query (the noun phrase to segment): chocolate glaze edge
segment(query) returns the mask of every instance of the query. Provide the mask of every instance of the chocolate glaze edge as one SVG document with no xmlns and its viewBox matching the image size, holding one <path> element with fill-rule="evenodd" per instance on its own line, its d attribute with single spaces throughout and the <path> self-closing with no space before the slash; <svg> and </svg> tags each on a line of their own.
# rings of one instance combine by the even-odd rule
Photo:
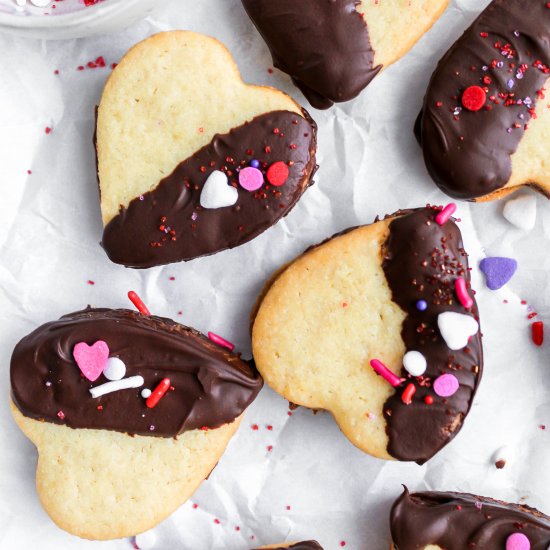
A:
<svg viewBox="0 0 550 550">
<path fill-rule="evenodd" d="M 151 191 L 135 199 L 104 227 L 102 245 L 112 262 L 135 268 L 146 268 L 206 256 L 244 244 L 262 233 L 289 213 L 310 185 L 316 169 L 317 126 L 306 110 L 302 109 L 302 116 L 290 111 L 274 111 L 262 114 L 225 134 L 215 135 L 212 141 L 176 167 L 172 174 L 164 179 Z M 217 169 L 230 170 L 232 182 L 237 176 L 232 171 L 254 158 L 263 163 L 264 169 L 273 162 L 285 159 L 290 169 L 288 181 L 281 187 L 266 185 L 254 193 L 246 192 L 234 183 L 239 190 L 239 198 L 234 206 L 212 210 L 200 208 L 200 191 L 211 172 Z"/>
<path fill-rule="evenodd" d="M 550 67 L 550 14 L 543 0 L 534 0 L 526 10 L 524 0 L 494 0 L 442 58 L 430 81 L 415 132 L 421 144 L 428 171 L 435 182 L 446 194 L 459 199 L 476 199 L 503 188 L 510 179 L 512 171 L 511 155 L 515 153 L 525 132 L 524 125 L 530 121 L 532 112 L 523 100 L 530 97 L 533 106 L 537 101 L 537 91 L 543 89 L 549 75 L 533 66 L 537 60 Z M 499 93 L 516 95 L 499 99 L 498 105 L 489 99 L 486 104 L 492 109 L 471 112 L 463 108 L 460 101 L 463 91 L 470 85 L 487 86 L 489 96 L 497 98 Z M 506 43 L 511 44 L 511 62 L 501 51 Z M 524 63 L 527 67 L 521 78 L 517 78 L 517 70 Z M 503 105 L 508 99 L 521 100 L 521 104 Z M 493 60 L 503 63 L 503 67 L 491 66 Z M 512 62 L 516 65 L 509 72 L 507 64 Z M 538 188 L 536 182 L 524 182 Z M 498 40 L 502 48 L 494 48 Z"/>
<path fill-rule="evenodd" d="M 366 21 L 356 9 L 360 2 L 356 0 L 333 0 L 329 2 L 320 2 L 316 0 L 303 0 L 299 2 L 292 0 L 242 0 L 245 10 L 270 49 L 275 67 L 290 75 L 293 81 L 315 108 L 322 109 L 330 108 L 334 103 L 348 101 L 356 97 L 381 70 L 381 66 L 374 66 L 374 51 L 371 44 Z"/>
<path fill-rule="evenodd" d="M 466 310 L 456 299 L 453 281 L 458 277 L 463 277 L 471 294 L 469 269 L 467 255 L 463 247 L 460 230 L 452 219 L 440 227 L 434 220 L 439 210 L 431 207 L 402 212 L 390 221 L 389 234 L 385 244 L 383 268 L 394 301 L 407 315 L 403 323 L 401 335 L 407 351 L 419 351 L 425 356 L 428 366 L 423 377 L 414 378 L 402 367 L 401 377 L 407 380 L 406 384 L 397 388 L 384 405 L 389 454 L 400 461 L 414 461 L 422 465 L 455 437 L 471 407 L 482 374 L 483 356 L 480 330 L 470 341 L 465 349 L 454 351 L 449 349 L 439 332 L 437 320 L 439 314 L 448 311 L 471 315 L 479 320 L 479 313 L 475 302 L 470 310 Z M 460 387 L 456 394 L 445 399 L 436 396 L 431 387 L 433 380 L 443 373 L 451 373 L 459 379 Z M 412 403 L 406 406 L 401 399 L 402 390 L 409 383 L 414 383 L 416 390 Z M 417 300 L 426 300 L 429 309 L 421 313 L 416 307 Z M 426 404 L 423 398 L 429 395 L 435 399 L 432 405 Z"/>
<path fill-rule="evenodd" d="M 445 492 L 429 492 L 409 493 L 407 487 L 393 505 L 390 516 L 390 527 L 393 541 L 397 550 L 417 550 L 429 544 L 436 544 L 448 550 L 462 550 L 466 548 L 477 548 L 485 550 L 504 550 L 507 536 L 515 532 L 522 532 L 529 538 L 532 550 L 546 550 L 550 544 L 550 517 L 529 506 L 509 503 L 465 493 Z"/>
<path fill-rule="evenodd" d="M 183 432 L 198 429 L 213 429 L 234 421 L 257 396 L 264 383 L 253 364 L 242 360 L 239 355 L 219 346 L 197 331 L 168 319 L 154 316 L 146 317 L 132 310 L 87 309 L 63 316 L 60 320 L 43 325 L 21 340 L 14 349 L 10 368 L 12 400 L 24 416 L 74 428 L 105 429 L 136 435 L 163 437 L 176 437 Z M 140 388 L 119 391 L 94 399 L 88 390 L 108 381 L 103 375 L 93 383 L 82 376 L 72 354 L 76 343 L 85 342 L 89 345 L 101 339 L 108 344 L 111 357 L 119 357 L 126 365 L 126 377 L 142 375 L 146 383 Z M 149 410 L 140 394 L 143 387 L 153 390 L 164 377 L 170 378 L 173 389 L 166 394 L 155 408 Z"/>
<path fill-rule="evenodd" d="M 309 541 L 304 541 L 287 546 L 283 546 L 271 549 L 274 550 L 323 550 L 322 546 L 316 541 L 311 540 Z M 254 550 L 259 550 L 258 548 Z"/>
</svg>

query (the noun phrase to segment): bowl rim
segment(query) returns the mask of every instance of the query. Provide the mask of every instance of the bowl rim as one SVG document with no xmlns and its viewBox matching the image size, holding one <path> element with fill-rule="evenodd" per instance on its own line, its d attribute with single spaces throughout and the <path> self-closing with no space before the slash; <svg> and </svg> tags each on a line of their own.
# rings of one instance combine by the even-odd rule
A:
<svg viewBox="0 0 550 550">
<path fill-rule="evenodd" d="M 51 16 L 22 16 L 15 13 L 11 14 L 0 12 L 0 26 L 21 29 L 53 29 L 68 28 L 91 22 L 93 19 L 95 23 L 99 18 L 103 19 L 114 15 L 122 11 L 148 0 L 104 0 L 104 1 L 69 13 Z"/>
</svg>

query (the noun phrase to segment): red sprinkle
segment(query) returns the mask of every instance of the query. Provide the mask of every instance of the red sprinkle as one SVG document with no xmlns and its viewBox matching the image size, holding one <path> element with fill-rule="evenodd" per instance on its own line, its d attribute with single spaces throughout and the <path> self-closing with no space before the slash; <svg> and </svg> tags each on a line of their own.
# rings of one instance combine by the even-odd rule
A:
<svg viewBox="0 0 550 550">
<path fill-rule="evenodd" d="M 434 402 L 434 398 L 430 395 L 428 395 L 424 397 L 424 403 L 428 405 L 432 405 Z"/>
<path fill-rule="evenodd" d="M 534 344 L 538 346 L 542 346 L 544 339 L 544 325 L 542 321 L 532 323 L 532 337 Z"/>
<path fill-rule="evenodd" d="M 464 92 L 462 96 L 462 103 L 464 107 L 468 110 L 473 112 L 481 110 L 485 104 L 487 98 L 486 93 L 482 87 L 478 86 L 469 86 Z"/>
<path fill-rule="evenodd" d="M 405 405 L 409 405 L 412 403 L 413 397 L 416 392 L 416 388 L 414 384 L 413 383 L 409 383 L 403 392 L 401 397 L 402 401 Z"/>
<path fill-rule="evenodd" d="M 160 400 L 166 393 L 170 387 L 171 383 L 170 378 L 164 378 L 157 386 L 149 397 L 146 401 L 146 406 L 149 408 L 153 408 L 157 405 Z"/>
<path fill-rule="evenodd" d="M 148 316 L 152 315 L 151 314 L 147 307 L 143 302 L 136 292 L 132 291 L 128 291 L 128 297 L 134 305 L 138 311 L 144 315 Z"/>
<path fill-rule="evenodd" d="M 289 175 L 289 170 L 287 166 L 284 162 L 280 161 L 273 164 L 268 168 L 267 173 L 267 178 L 270 184 L 278 187 L 284 185 L 288 179 Z"/>
</svg>

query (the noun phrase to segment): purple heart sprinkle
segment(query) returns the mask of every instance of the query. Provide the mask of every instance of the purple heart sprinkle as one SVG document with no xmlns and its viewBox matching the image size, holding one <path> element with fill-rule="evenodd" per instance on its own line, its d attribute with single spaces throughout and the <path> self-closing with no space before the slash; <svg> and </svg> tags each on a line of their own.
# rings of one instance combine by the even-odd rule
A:
<svg viewBox="0 0 550 550">
<path fill-rule="evenodd" d="M 480 270 L 485 274 L 487 287 L 492 290 L 497 290 L 501 288 L 513 278 L 518 266 L 517 261 L 513 259 L 504 257 L 489 257 L 484 259 L 480 263 Z"/>
</svg>

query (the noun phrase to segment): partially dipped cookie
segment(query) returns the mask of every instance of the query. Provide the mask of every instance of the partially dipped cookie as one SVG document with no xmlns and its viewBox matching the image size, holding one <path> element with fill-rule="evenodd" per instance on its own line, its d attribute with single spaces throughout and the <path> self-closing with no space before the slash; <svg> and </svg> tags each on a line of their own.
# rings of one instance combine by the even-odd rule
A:
<svg viewBox="0 0 550 550">
<path fill-rule="evenodd" d="M 550 158 L 547 152 L 550 135 L 550 110 L 545 90 L 550 73 L 550 8 L 545 0 L 494 0 L 441 60 L 430 81 L 416 129 L 428 171 L 438 186 L 450 196 L 463 199 L 485 200 L 500 199 L 521 186 L 530 186 L 550 197 Z"/>
<path fill-rule="evenodd" d="M 481 376 L 483 359 L 477 307 L 472 295 L 467 254 L 463 247 L 460 230 L 450 216 L 451 209 L 425 208 L 398 213 L 374 224 L 349 230 L 311 249 L 284 268 L 269 282 L 259 301 L 252 328 L 252 348 L 257 367 L 268 384 L 292 403 L 331 412 L 342 431 L 356 446 L 375 457 L 424 463 L 455 437 L 469 411 Z"/>
<path fill-rule="evenodd" d="M 44 508 L 57 525 L 71 533 L 88 539 L 103 540 L 133 535 L 148 530 L 164 519 L 189 498 L 215 466 L 239 425 L 242 414 L 261 389 L 262 381 L 255 370 L 238 356 L 194 330 L 164 318 L 143 315 L 128 310 L 86 309 L 40 327 L 17 343 L 11 359 L 11 409 L 17 424 L 38 449 L 37 490 Z"/>
<path fill-rule="evenodd" d="M 320 109 L 330 108 L 335 102 L 343 102 L 355 98 L 372 80 L 379 72 L 402 57 L 433 24 L 448 4 L 448 0 L 393 0 L 389 1 L 357 0 L 242 0 L 245 9 L 269 47 L 276 67 L 289 74 L 313 106 Z"/>
<path fill-rule="evenodd" d="M 111 75 L 104 89 L 97 115 L 97 158 L 104 230 L 102 244 L 112 262 L 132 267 L 143 268 L 195 258 L 238 246 L 252 239 L 274 224 L 291 210 L 311 183 L 315 167 L 316 125 L 291 97 L 272 88 L 244 84 L 230 53 L 217 40 L 191 32 L 175 31 L 158 34 L 138 44 L 127 53 Z"/>
<path fill-rule="evenodd" d="M 470 494 L 447 492 L 433 492 L 411 493 L 406 489 L 392 508 L 390 524 L 393 543 L 392 550 L 461 550 L 473 548 L 487 550 L 547 550 L 550 545 L 550 518 L 538 511 L 525 505 L 507 503 Z"/>
</svg>

